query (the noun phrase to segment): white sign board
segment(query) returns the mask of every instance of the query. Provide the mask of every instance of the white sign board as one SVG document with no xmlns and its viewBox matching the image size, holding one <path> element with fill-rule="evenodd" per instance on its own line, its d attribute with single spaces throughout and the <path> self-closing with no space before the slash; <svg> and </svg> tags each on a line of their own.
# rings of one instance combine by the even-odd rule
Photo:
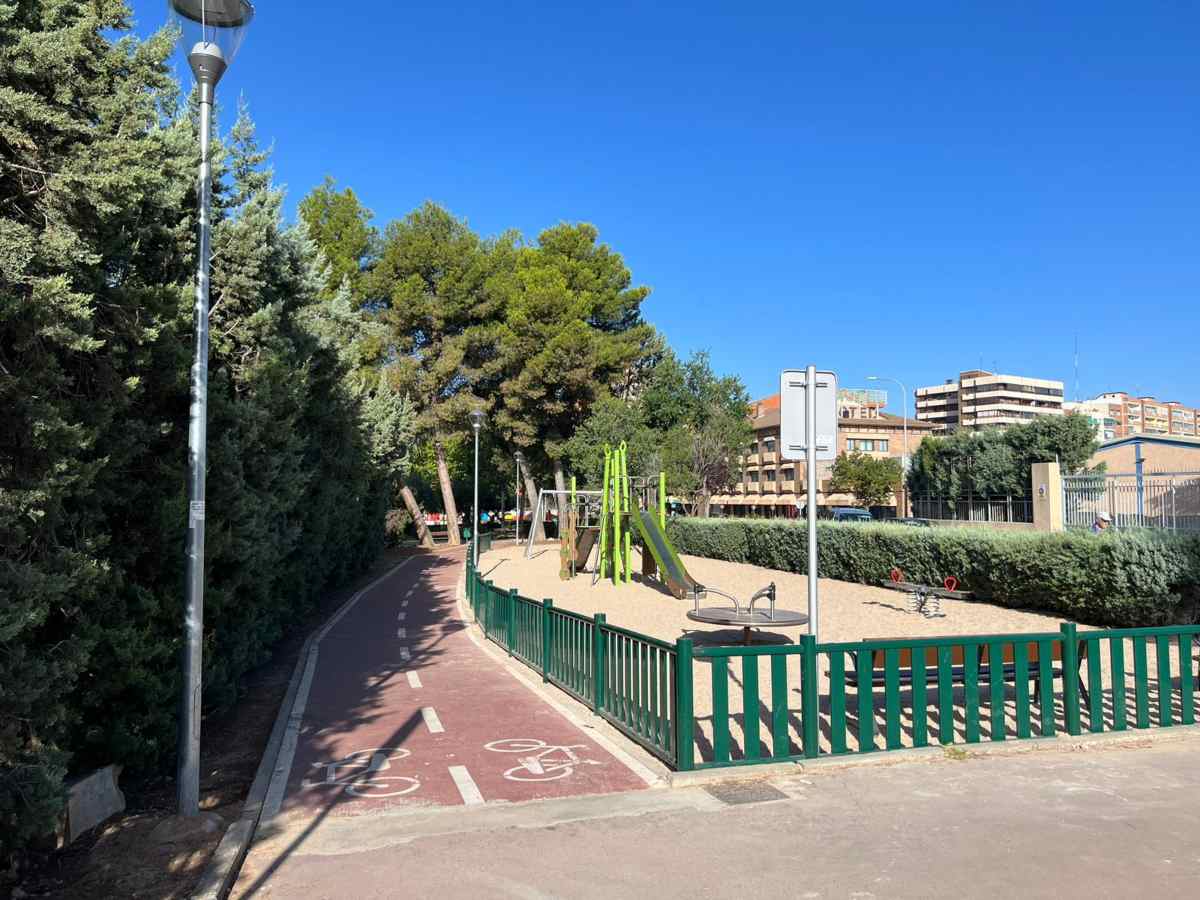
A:
<svg viewBox="0 0 1200 900">
<path fill-rule="evenodd" d="M 781 413 L 780 457 L 784 460 L 797 461 L 806 459 L 806 373 L 802 368 L 782 371 L 780 385 Z M 818 371 L 816 375 L 815 420 L 816 459 L 821 461 L 834 460 L 837 455 L 837 386 L 835 373 Z"/>
</svg>

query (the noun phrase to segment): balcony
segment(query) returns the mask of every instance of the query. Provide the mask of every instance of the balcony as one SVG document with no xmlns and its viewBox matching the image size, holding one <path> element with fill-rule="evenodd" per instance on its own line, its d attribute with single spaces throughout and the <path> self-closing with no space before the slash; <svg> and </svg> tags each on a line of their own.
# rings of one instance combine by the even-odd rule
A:
<svg viewBox="0 0 1200 900">
<path fill-rule="evenodd" d="M 762 493 L 767 494 L 773 494 L 777 492 L 777 481 L 767 481 L 761 483 Z"/>
<path fill-rule="evenodd" d="M 776 451 L 763 451 L 759 458 L 760 464 L 771 463 L 777 462 L 778 458 L 778 455 Z"/>
</svg>

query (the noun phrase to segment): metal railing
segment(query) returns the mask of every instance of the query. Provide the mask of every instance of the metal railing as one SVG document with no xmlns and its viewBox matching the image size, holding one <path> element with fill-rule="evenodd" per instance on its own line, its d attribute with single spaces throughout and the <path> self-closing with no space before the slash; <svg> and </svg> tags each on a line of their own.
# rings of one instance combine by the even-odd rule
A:
<svg viewBox="0 0 1200 900">
<path fill-rule="evenodd" d="M 678 696 L 676 646 L 606 623 L 604 613 L 592 617 L 554 607 L 550 599 L 539 602 L 520 596 L 516 589 L 505 590 L 484 579 L 467 564 L 467 598 L 486 636 L 542 675 L 544 681 L 551 683 L 590 707 L 625 734 L 672 767 L 676 766 L 676 700 Z"/>
<path fill-rule="evenodd" d="M 911 500 L 913 517 L 941 520 L 952 520 L 985 523 L 1033 523 L 1033 503 L 1031 498 L 1010 496 L 946 498 L 927 494 L 913 494 Z"/>
<path fill-rule="evenodd" d="M 1063 476 L 1063 500 L 1064 522 L 1067 527 L 1089 528 L 1101 513 L 1108 513 L 1115 528 L 1151 528 L 1180 531 L 1200 531 L 1200 473 L 1192 472 L 1138 474 L 1098 474 Z"/>
<path fill-rule="evenodd" d="M 602 613 L 591 617 L 555 608 L 549 599 L 538 603 L 484 580 L 468 565 L 466 595 L 487 636 L 676 770 L 682 771 L 944 745 L 953 745 L 1196 724 L 1200 674 L 1196 670 L 1200 625 L 1112 630 L 1084 630 L 1065 622 L 1057 632 L 889 639 L 819 644 L 806 634 L 795 645 L 697 646 L 686 637 L 670 643 L 608 624 Z"/>
<path fill-rule="evenodd" d="M 696 696 L 680 697 L 678 707 L 694 717 L 695 741 L 680 744 L 678 768 L 714 768 L 940 745 L 962 745 L 1038 737 L 1196 724 L 1198 690 L 1195 651 L 1200 642 L 1200 626 L 1083 631 L 1065 622 L 1056 633 L 971 635 L 949 638 L 888 640 L 817 644 L 807 635 L 796 645 L 685 648 L 680 640 L 680 686 L 691 684 L 681 663 L 709 666 L 706 710 L 694 711 Z"/>
</svg>

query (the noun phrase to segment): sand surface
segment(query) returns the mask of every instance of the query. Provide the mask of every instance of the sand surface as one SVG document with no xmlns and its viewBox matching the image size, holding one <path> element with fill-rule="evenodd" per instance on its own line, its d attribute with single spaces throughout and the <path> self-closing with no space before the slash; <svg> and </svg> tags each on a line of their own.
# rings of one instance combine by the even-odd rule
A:
<svg viewBox="0 0 1200 900">
<path fill-rule="evenodd" d="M 480 557 L 479 572 L 499 587 L 516 588 L 522 596 L 536 600 L 550 598 L 557 607 L 588 615 L 604 613 L 609 623 L 669 642 L 689 636 L 697 646 L 738 645 L 743 637 L 742 629 L 694 622 L 685 617 L 694 603 L 674 598 L 657 579 L 642 579 L 636 547 L 633 583 L 614 585 L 609 578 L 597 581 L 587 571 L 566 582 L 560 579 L 558 544 L 536 546 L 532 558 L 524 558 L 524 547 L 500 546 Z M 939 613 L 931 618 L 911 611 L 909 594 L 891 589 L 825 579 L 819 579 L 819 639 L 822 643 L 855 642 L 867 639 L 1026 633 L 1058 633 L 1062 619 L 1032 611 L 1014 610 L 983 602 L 942 599 Z M 680 558 L 695 581 L 746 600 L 755 590 L 776 583 L 777 607 L 807 612 L 807 579 L 804 575 L 685 555 Z M 761 754 L 770 756 L 772 735 L 772 673 L 769 658 L 758 660 L 757 686 L 747 683 L 746 659 L 730 658 L 727 672 L 728 714 L 732 758 L 744 756 L 746 740 L 744 709 L 757 698 Z M 709 659 L 697 659 L 694 673 L 696 760 L 712 760 L 714 751 L 713 700 L 719 673 Z M 800 662 L 795 655 L 787 657 L 786 684 L 790 753 L 800 753 Z M 822 752 L 832 750 L 828 658 L 824 658 L 819 673 Z M 1100 687 L 1106 731 L 1112 725 L 1111 651 L 1107 642 L 1101 644 Z M 905 688 L 899 699 L 900 743 L 910 747 L 914 740 L 914 692 Z M 808 626 L 755 630 L 755 643 L 796 644 Z M 859 749 L 857 690 L 846 688 L 846 749 Z M 876 686 L 871 696 L 876 746 L 883 746 L 887 726 L 884 690 Z M 954 689 L 954 721 L 948 724 L 957 743 L 966 740 L 967 726 L 963 687 Z M 923 714 L 932 744 L 940 733 L 937 690 L 931 687 Z M 1005 732 L 1010 738 L 1017 734 L 1015 684 L 1005 684 Z M 989 688 L 982 684 L 978 715 L 980 738 L 991 738 Z M 1130 724 L 1134 724 L 1133 648 L 1126 640 L 1124 653 Z M 1061 701 L 1062 678 L 1055 677 L 1052 715 L 1057 731 L 1066 728 Z M 1041 706 L 1034 697 L 1030 707 L 1035 735 L 1041 727 Z M 1158 722 L 1158 694 L 1153 683 L 1150 688 L 1151 718 Z M 1178 676 L 1178 653 L 1173 641 L 1169 654 L 1172 673 Z M 1156 673 L 1155 647 L 1148 647 L 1148 673 Z M 726 605 L 728 601 L 711 594 L 703 606 Z M 1090 680 L 1086 664 L 1080 670 L 1085 687 Z M 1088 711 L 1084 703 L 1083 728 L 1089 728 Z M 844 653 L 847 668 L 853 668 L 853 655 Z"/>
</svg>

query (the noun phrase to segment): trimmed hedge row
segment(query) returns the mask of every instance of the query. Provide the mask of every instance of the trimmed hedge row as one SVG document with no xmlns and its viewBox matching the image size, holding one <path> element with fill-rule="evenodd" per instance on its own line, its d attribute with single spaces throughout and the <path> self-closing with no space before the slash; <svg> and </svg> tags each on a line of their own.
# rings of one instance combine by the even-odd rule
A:
<svg viewBox="0 0 1200 900">
<path fill-rule="evenodd" d="M 955 575 L 962 590 L 972 591 L 977 598 L 1013 608 L 1036 609 L 1082 623 L 1118 627 L 1134 627 L 1195 622 L 1200 604 L 1200 536 L 1125 532 L 1098 536 L 1087 533 L 1011 532 L 987 529 L 921 529 L 897 525 L 818 522 L 818 550 L 821 577 L 875 585 L 898 566 L 908 581 L 940 585 L 946 576 Z M 807 567 L 807 530 L 804 523 L 759 520 L 678 518 L 670 520 L 667 532 L 679 553 L 744 563 L 804 574 Z"/>
</svg>

